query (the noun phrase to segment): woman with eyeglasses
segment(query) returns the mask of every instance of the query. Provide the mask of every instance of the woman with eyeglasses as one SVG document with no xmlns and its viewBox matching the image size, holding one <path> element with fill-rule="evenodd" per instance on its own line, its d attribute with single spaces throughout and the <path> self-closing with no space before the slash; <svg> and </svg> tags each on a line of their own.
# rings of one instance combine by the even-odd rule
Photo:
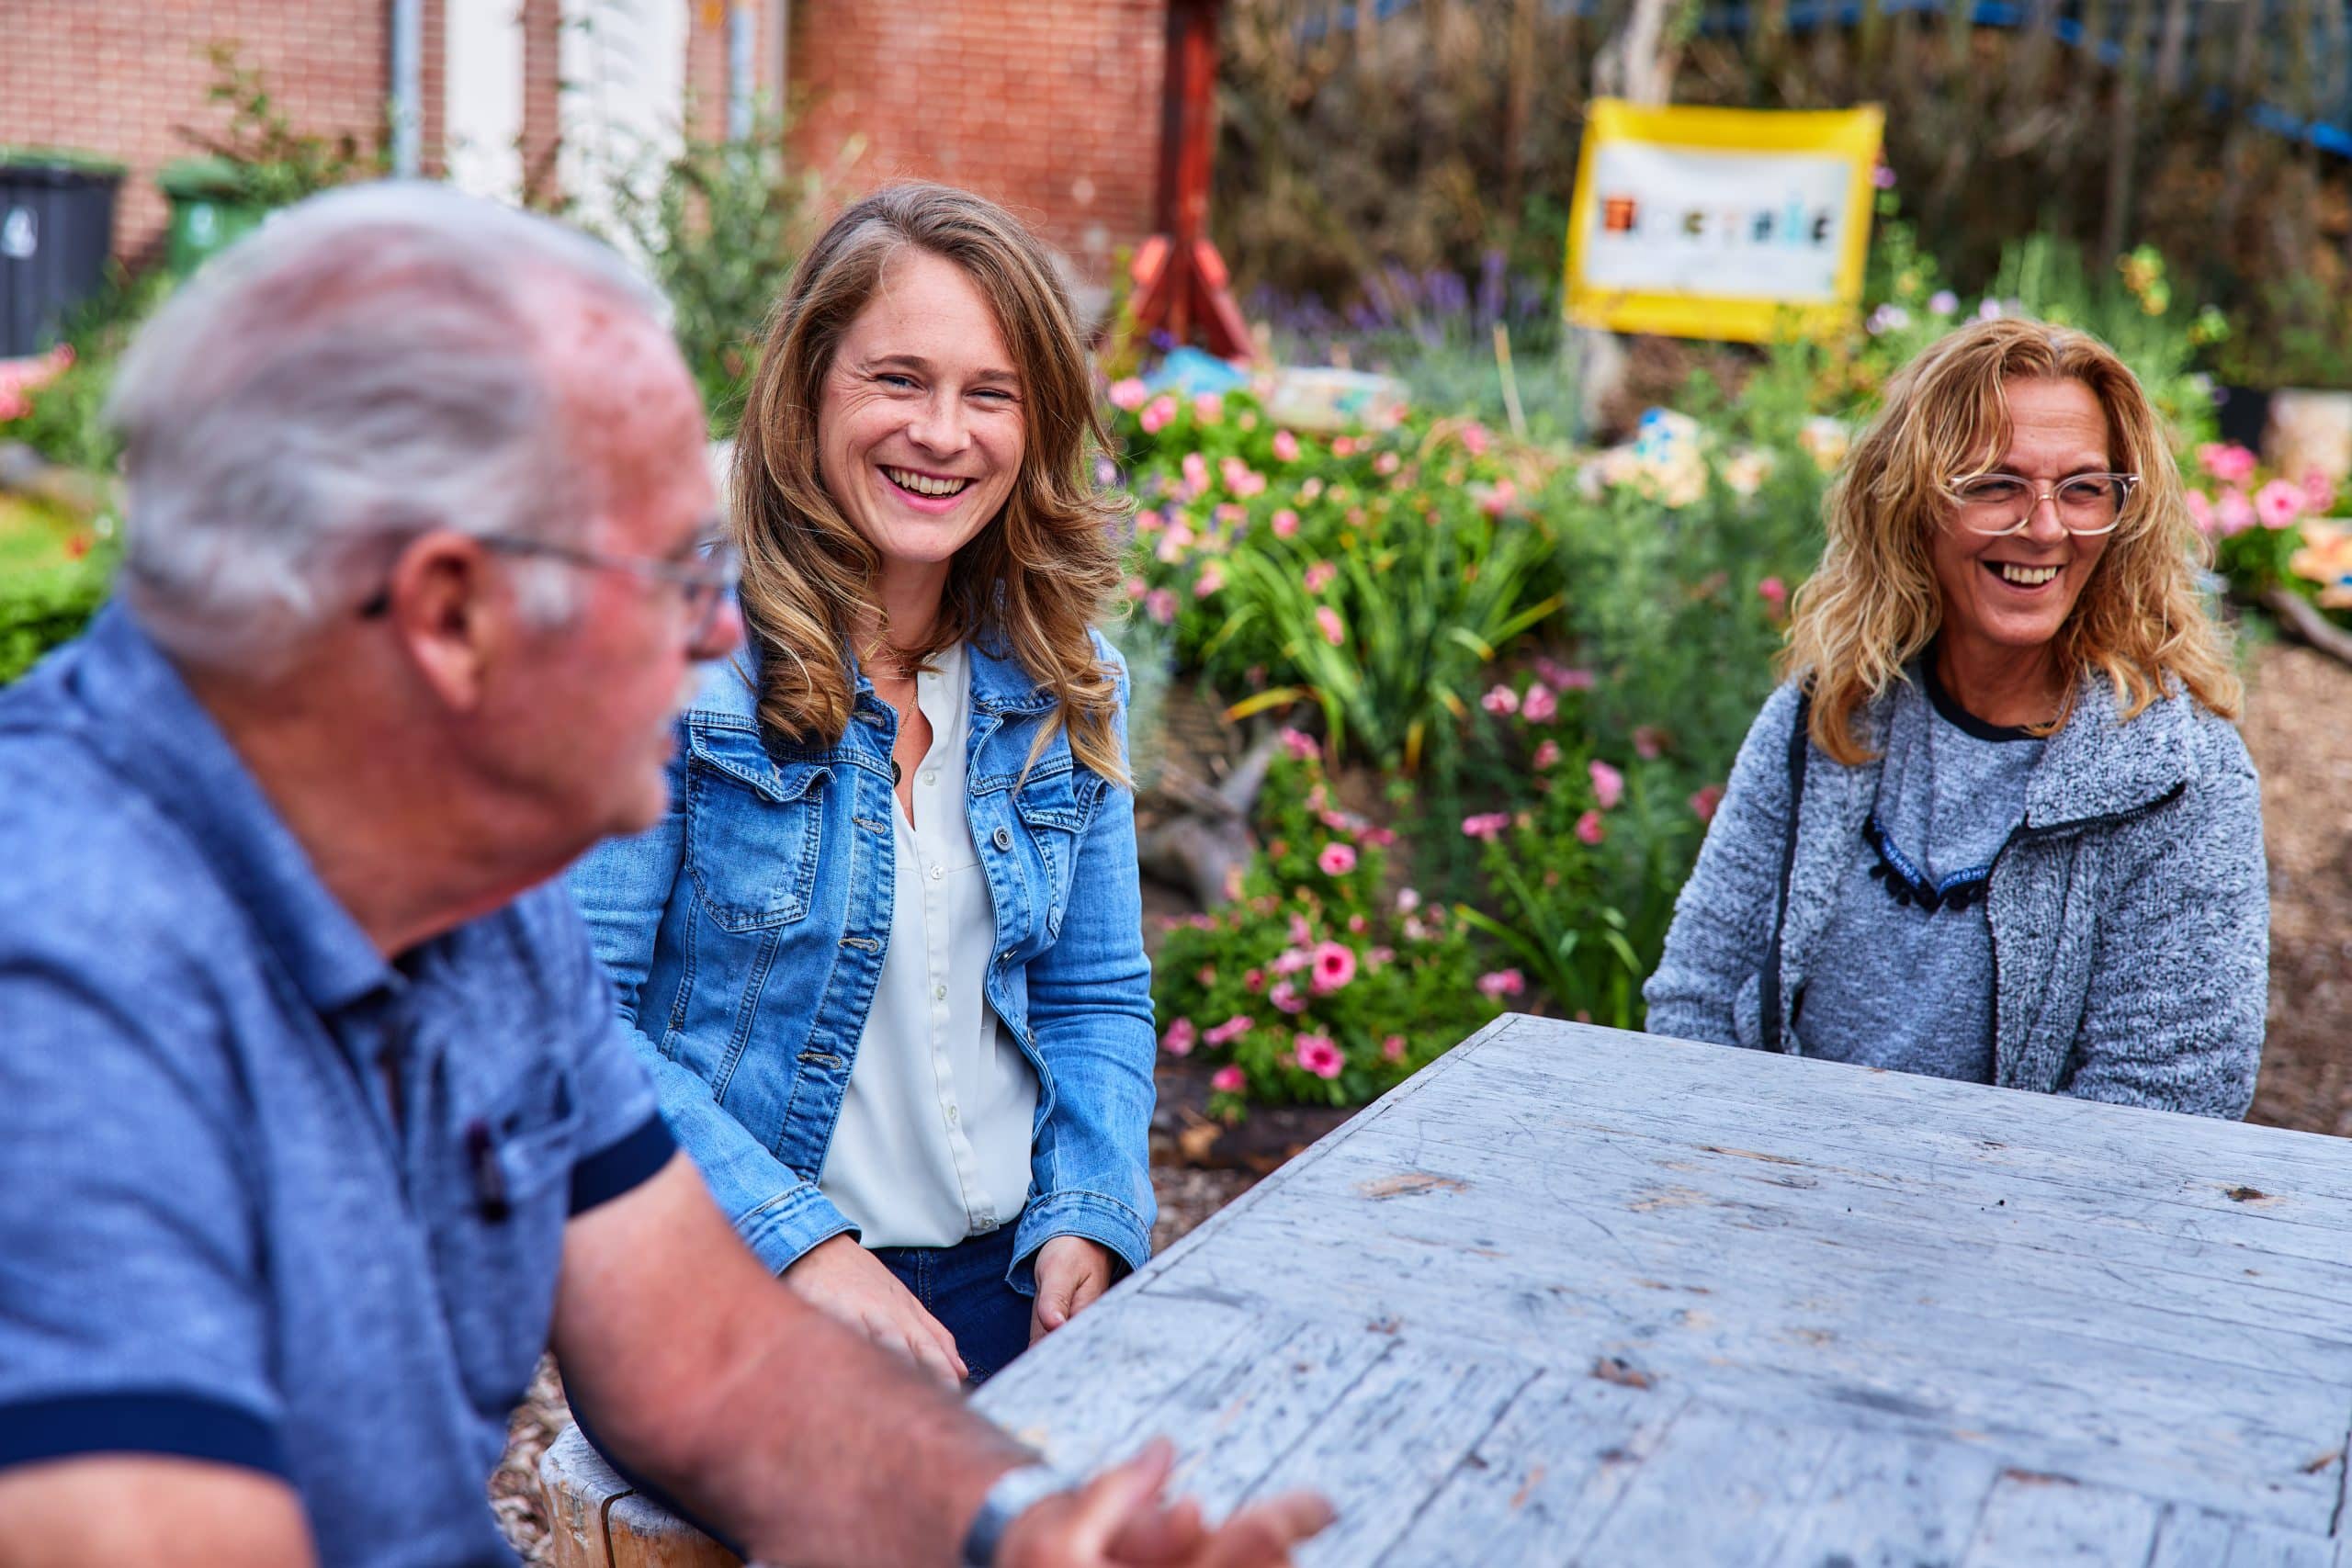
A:
<svg viewBox="0 0 2352 1568">
<path fill-rule="evenodd" d="M 1123 504 L 1092 476 L 1102 439 L 1092 366 L 1046 248 L 1001 209 L 959 190 L 913 184 L 879 191 L 847 209 L 806 254 L 770 322 L 735 446 L 729 515 L 741 562 L 744 654 L 711 671 L 678 723 L 671 815 L 648 835 L 603 846 L 575 868 L 571 883 L 672 1125 L 748 1246 L 790 1289 L 948 1382 L 985 1379 L 1146 1258 L 1154 1211 L 1148 1150 L 1155 1043 L 1125 746 L 1125 669 L 1091 625 L 1116 586 Z"/>
<path fill-rule="evenodd" d="M 1651 1032 L 2108 1101 L 2237 1118 L 2250 1104 L 2264 1032 L 2268 913 L 2256 775 L 2233 727 L 2241 690 L 2197 585 L 2197 536 L 2159 418 L 2127 367 L 2089 335 L 2028 321 L 2000 320 L 1962 327 L 1927 349 L 1895 378 L 1825 502 L 1826 553 L 1796 599 L 1782 674 L 1745 742 L 1646 990 Z"/>
</svg>

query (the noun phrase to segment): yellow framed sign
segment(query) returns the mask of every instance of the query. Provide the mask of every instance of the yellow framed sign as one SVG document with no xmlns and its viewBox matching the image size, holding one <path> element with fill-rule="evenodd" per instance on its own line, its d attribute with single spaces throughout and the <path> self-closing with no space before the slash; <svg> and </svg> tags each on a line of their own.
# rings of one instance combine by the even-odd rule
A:
<svg viewBox="0 0 2352 1568">
<path fill-rule="evenodd" d="M 1589 106 L 1568 231 L 1564 314 L 1575 324 L 1613 331 L 1754 342 L 1850 319 L 1860 299 L 1884 115 L 1877 106 L 1840 111 L 1772 111 L 1687 107 L 1648 107 L 1601 98 Z"/>
</svg>

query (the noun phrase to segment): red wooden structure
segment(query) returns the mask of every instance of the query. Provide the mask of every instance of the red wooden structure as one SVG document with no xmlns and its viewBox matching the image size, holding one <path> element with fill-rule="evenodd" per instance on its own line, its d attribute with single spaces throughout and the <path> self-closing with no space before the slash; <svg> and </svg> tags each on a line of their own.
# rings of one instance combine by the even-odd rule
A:
<svg viewBox="0 0 2352 1568">
<path fill-rule="evenodd" d="M 1195 340 L 1222 358 L 1246 357 L 1252 349 L 1246 324 L 1228 289 L 1229 271 L 1205 232 L 1216 133 L 1214 96 L 1216 70 L 1219 0 L 1170 0 L 1161 157 L 1159 175 L 1157 231 L 1139 247 L 1132 265 L 1137 326 L 1144 330 L 1163 329 L 1179 344 Z"/>
</svg>

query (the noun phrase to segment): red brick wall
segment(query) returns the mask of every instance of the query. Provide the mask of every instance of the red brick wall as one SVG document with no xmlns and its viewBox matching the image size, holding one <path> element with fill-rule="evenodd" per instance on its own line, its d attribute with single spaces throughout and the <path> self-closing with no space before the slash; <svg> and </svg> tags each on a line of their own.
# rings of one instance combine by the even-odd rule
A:
<svg viewBox="0 0 2352 1568">
<path fill-rule="evenodd" d="M 520 15 L 524 37 L 524 100 L 520 137 L 523 190 L 526 203 L 553 208 L 560 197 L 557 164 L 560 140 L 560 0 L 523 0 Z"/>
<path fill-rule="evenodd" d="M 931 178 L 967 186 L 1012 207 L 1098 281 L 1108 274 L 1112 250 L 1151 232 L 1159 152 L 1166 0 L 936 0 L 883 6 L 867 0 L 793 0 L 789 48 L 794 96 L 806 107 L 794 138 L 796 156 L 828 167 L 852 135 L 865 141 L 852 178 L 868 187 L 893 178 Z"/>
<path fill-rule="evenodd" d="M 275 98 L 299 130 L 322 134 L 353 133 L 372 148 L 382 135 L 389 79 L 389 0 L 34 0 L 0 8 L 0 142 L 56 145 L 104 153 L 130 164 L 117 204 L 117 254 L 141 260 L 153 250 L 165 222 L 165 204 L 152 177 L 163 164 L 197 150 L 175 128 L 225 129 L 227 112 L 205 98 L 214 75 L 205 48 L 213 39 L 236 39 L 243 63 L 261 70 Z M 427 6 L 426 157 L 438 163 L 440 0 Z"/>
</svg>

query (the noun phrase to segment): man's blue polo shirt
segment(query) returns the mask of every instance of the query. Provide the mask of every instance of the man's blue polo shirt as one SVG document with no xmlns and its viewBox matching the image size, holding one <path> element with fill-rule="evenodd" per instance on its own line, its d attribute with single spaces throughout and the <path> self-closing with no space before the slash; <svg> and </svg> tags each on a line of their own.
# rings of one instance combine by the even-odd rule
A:
<svg viewBox="0 0 2352 1568">
<path fill-rule="evenodd" d="M 88 635 L 0 696 L 0 1468 L 84 1452 L 192 1455 L 281 1474 L 300 1492 L 323 1561 L 335 1564 L 511 1562 L 486 1502 L 485 1483 L 547 1336 L 566 1219 L 650 1178 L 673 1151 L 582 930 L 560 887 L 545 887 L 388 963 L 329 893 L 218 728 L 127 612 L 107 609 Z"/>
</svg>

